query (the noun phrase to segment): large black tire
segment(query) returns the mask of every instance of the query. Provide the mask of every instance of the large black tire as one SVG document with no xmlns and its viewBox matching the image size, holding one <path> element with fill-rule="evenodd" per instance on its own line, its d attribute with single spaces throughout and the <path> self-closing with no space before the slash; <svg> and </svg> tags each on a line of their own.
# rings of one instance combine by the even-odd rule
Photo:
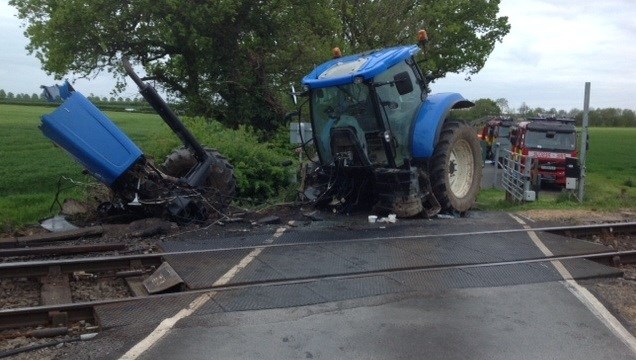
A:
<svg viewBox="0 0 636 360">
<path fill-rule="evenodd" d="M 444 211 L 465 212 L 473 206 L 481 186 L 482 169 L 481 162 L 481 150 L 475 130 L 465 122 L 451 121 L 447 120 L 443 126 L 439 140 L 430 163 L 430 175 L 433 192 Z"/>
<path fill-rule="evenodd" d="M 223 211 L 231 202 L 236 194 L 236 179 L 234 175 L 234 168 L 225 157 L 220 154 L 217 150 L 206 148 L 207 152 L 214 160 L 211 166 L 211 170 L 203 186 L 205 191 L 204 196 L 213 209 L 209 209 L 212 216 L 215 211 Z M 184 176 L 196 165 L 197 161 L 193 154 L 187 148 L 180 148 L 175 150 L 166 159 L 161 168 L 168 175 L 180 178 Z"/>
</svg>

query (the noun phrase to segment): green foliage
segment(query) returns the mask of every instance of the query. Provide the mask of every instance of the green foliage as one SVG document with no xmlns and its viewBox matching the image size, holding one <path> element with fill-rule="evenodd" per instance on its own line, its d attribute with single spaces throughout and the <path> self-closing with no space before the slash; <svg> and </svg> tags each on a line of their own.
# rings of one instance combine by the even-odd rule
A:
<svg viewBox="0 0 636 360">
<path fill-rule="evenodd" d="M 336 2 L 342 25 L 339 39 L 344 39 L 345 47 L 355 51 L 366 50 L 398 44 L 411 44 L 415 42 L 415 35 L 419 29 L 426 29 L 430 40 L 424 59 L 424 69 L 434 78 L 443 78 L 447 73 L 464 72 L 475 74 L 483 67 L 488 56 L 494 48 L 495 44 L 503 39 L 510 29 L 507 17 L 497 16 L 500 0 L 476 0 L 428 1 L 396 0 L 341 0 Z"/>
<path fill-rule="evenodd" d="M 509 32 L 508 18 L 498 16 L 499 0 L 408 1 L 404 0 L 319 0 L 310 2 L 290 0 L 268 1 L 235 0 L 217 1 L 134 0 L 126 1 L 88 0 L 79 1 L 9 0 L 10 4 L 18 9 L 18 17 L 24 21 L 29 41 L 28 50 L 41 60 L 44 70 L 59 78 L 70 72 L 86 76 L 103 70 L 122 74 L 117 62 L 121 54 L 127 54 L 170 92 L 180 97 L 189 113 L 215 119 L 235 128 L 245 123 L 270 133 L 282 125 L 289 83 L 296 82 L 317 64 L 331 57 L 330 48 L 338 45 L 347 52 L 415 42 L 415 35 L 421 27 L 429 29 L 430 41 L 424 63 L 425 70 L 434 78 L 439 78 L 450 72 L 467 71 L 470 75 L 479 72 L 495 45 Z"/>
<path fill-rule="evenodd" d="M 239 197 L 258 202 L 277 196 L 279 192 L 289 185 L 291 171 L 295 171 L 296 167 L 288 168 L 282 166 L 284 162 L 294 158 L 293 152 L 289 149 L 289 145 L 285 146 L 276 146 L 270 142 L 259 142 L 258 134 L 244 126 L 240 126 L 237 130 L 229 129 L 215 121 L 207 121 L 201 118 L 188 118 L 184 120 L 186 125 L 199 140 L 202 144 L 218 149 L 223 155 L 227 156 L 230 162 L 234 167 L 239 189 Z"/>
<path fill-rule="evenodd" d="M 607 108 L 593 108 L 589 110 L 588 119 L 589 126 L 594 127 L 636 127 L 636 112 L 631 109 Z M 530 108 L 527 104 L 523 103 L 517 111 L 519 116 L 524 117 L 530 117 L 550 114 L 559 117 L 564 117 L 575 118 L 577 126 L 582 126 L 583 111 L 579 109 L 573 109 L 566 111 L 562 109 L 558 110 L 554 108 L 549 109 L 545 109 L 541 107 L 534 108 Z"/>
<path fill-rule="evenodd" d="M 455 110 L 451 112 L 450 116 L 455 119 L 471 121 L 482 118 L 485 116 L 500 115 L 507 115 L 519 118 L 524 118 L 548 115 L 565 118 L 572 118 L 576 120 L 576 126 L 582 126 L 583 111 L 579 109 L 566 110 L 553 108 L 547 109 L 540 107 L 532 108 L 524 102 L 516 110 L 509 107 L 508 99 L 500 98 L 495 100 L 489 99 L 479 99 L 475 101 L 475 107 L 468 109 Z M 589 126 L 594 127 L 636 127 L 636 112 L 631 109 L 607 108 L 592 108 L 589 112 Z"/>
<path fill-rule="evenodd" d="M 476 106 L 466 109 L 453 110 L 450 115 L 450 119 L 469 121 L 469 122 L 489 116 L 494 116 L 502 114 L 502 110 L 501 109 L 496 102 L 490 99 L 479 99 L 474 102 Z"/>
</svg>

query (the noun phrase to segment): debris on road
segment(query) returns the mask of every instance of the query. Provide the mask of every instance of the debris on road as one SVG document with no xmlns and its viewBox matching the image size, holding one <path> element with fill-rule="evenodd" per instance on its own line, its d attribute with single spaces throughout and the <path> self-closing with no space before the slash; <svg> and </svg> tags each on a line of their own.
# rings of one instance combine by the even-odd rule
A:
<svg viewBox="0 0 636 360">
<path fill-rule="evenodd" d="M 43 228 L 52 232 L 62 232 L 74 230 L 78 230 L 78 227 L 70 223 L 66 220 L 65 216 L 61 215 L 57 215 L 52 218 L 42 221 L 41 225 Z"/>
<path fill-rule="evenodd" d="M 281 221 L 280 217 L 273 215 L 269 216 L 267 216 L 260 219 L 256 222 L 260 225 L 271 224 L 279 224 L 282 222 Z"/>
<path fill-rule="evenodd" d="M 317 210 L 315 210 L 308 213 L 303 212 L 302 214 L 303 216 L 308 218 L 312 221 L 322 221 L 325 219 L 319 214 L 321 213 Z"/>
</svg>

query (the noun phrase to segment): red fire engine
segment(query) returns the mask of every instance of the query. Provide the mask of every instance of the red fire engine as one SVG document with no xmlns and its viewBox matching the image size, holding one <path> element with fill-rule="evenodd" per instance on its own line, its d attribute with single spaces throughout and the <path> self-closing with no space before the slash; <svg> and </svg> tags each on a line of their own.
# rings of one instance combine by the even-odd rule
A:
<svg viewBox="0 0 636 360">
<path fill-rule="evenodd" d="M 528 121 L 521 122 L 511 135 L 511 141 L 513 145 L 513 152 L 521 157 L 522 164 L 525 164 L 525 158 L 529 156 L 537 159 L 540 178 L 542 183 L 550 183 L 562 186 L 566 186 L 566 157 L 577 157 L 578 153 L 576 149 L 577 139 L 576 131 L 573 119 L 546 117 L 538 117 L 536 118 L 528 118 Z"/>
</svg>

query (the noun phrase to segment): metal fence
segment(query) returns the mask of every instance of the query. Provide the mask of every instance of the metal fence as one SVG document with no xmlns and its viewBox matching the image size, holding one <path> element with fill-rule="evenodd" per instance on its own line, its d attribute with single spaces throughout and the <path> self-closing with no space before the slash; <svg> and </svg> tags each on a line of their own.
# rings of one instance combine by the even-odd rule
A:
<svg viewBox="0 0 636 360">
<path fill-rule="evenodd" d="M 496 163 L 495 165 L 502 168 L 502 185 L 506 193 L 506 200 L 518 203 L 536 200 L 536 192 L 532 190 L 533 178 L 537 178 L 532 174 L 536 174 L 537 162 L 535 158 L 527 157 L 522 161 L 521 157 L 514 154 L 510 151 L 504 149 L 504 155 L 501 163 Z"/>
</svg>

